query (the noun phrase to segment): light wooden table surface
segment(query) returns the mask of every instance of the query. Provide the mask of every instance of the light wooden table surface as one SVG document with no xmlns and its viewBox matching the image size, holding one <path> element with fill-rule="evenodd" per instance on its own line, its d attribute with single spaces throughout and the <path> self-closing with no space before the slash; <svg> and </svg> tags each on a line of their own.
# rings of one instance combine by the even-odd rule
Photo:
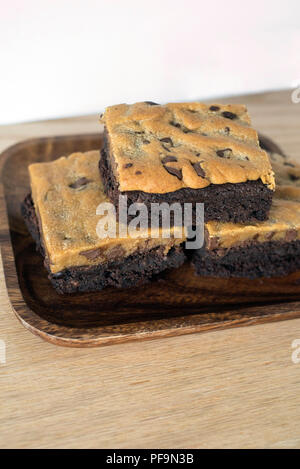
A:
<svg viewBox="0 0 300 469">
<path fill-rule="evenodd" d="M 9 304 L 1 266 L 0 277 L 0 340 L 5 341 L 7 350 L 6 365 L 0 365 L 0 448 L 39 448 L 144 448 L 273 447 L 290 448 L 300 447 L 300 364 L 294 364 L 291 359 L 293 339 L 300 339 L 300 319 L 208 333 L 137 343 L 132 343 L 93 349 L 68 349 L 51 345 L 32 335 L 16 319 Z M 291 155 L 296 157 L 300 146 L 300 104 L 292 104 L 289 90 L 233 99 L 248 105 L 256 127 L 274 139 Z M 1 151 L 10 145 L 31 137 L 99 131 L 96 115 L 84 117 L 0 127 L 0 147 Z"/>
</svg>

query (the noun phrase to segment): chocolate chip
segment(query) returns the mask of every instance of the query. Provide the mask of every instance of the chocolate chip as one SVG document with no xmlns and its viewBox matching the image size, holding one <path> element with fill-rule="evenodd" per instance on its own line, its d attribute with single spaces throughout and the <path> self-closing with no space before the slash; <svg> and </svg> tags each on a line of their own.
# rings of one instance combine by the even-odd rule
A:
<svg viewBox="0 0 300 469">
<path fill-rule="evenodd" d="M 169 144 L 172 146 L 173 146 L 173 142 L 171 138 L 169 137 L 165 137 L 159 140 L 161 141 L 161 142 Z"/>
<path fill-rule="evenodd" d="M 220 110 L 220 107 L 215 105 L 211 105 L 213 106 L 210 106 L 209 110 L 214 111 L 215 112 Z"/>
<path fill-rule="evenodd" d="M 198 152 L 194 155 L 198 157 L 202 154 L 199 152 Z"/>
<path fill-rule="evenodd" d="M 294 168 L 296 166 L 294 164 L 287 162 L 282 163 L 286 166 L 289 166 Z"/>
<path fill-rule="evenodd" d="M 163 164 L 165 164 L 171 162 L 177 162 L 177 160 L 176 156 L 170 155 L 165 156 L 162 160 L 161 160 Z"/>
<path fill-rule="evenodd" d="M 160 104 L 150 101 L 147 101 L 143 102 L 151 106 L 159 105 Z"/>
<path fill-rule="evenodd" d="M 170 121 L 170 125 L 175 126 L 173 127 L 181 128 L 181 125 L 180 124 L 173 121 Z"/>
<path fill-rule="evenodd" d="M 83 188 L 85 186 L 90 182 L 92 181 L 84 177 L 82 177 L 78 179 L 73 183 L 69 184 L 69 187 L 73 189 Z"/>
<path fill-rule="evenodd" d="M 285 241 L 290 242 L 296 239 L 297 239 L 297 230 L 293 229 L 287 231 L 285 237 Z"/>
<path fill-rule="evenodd" d="M 237 118 L 237 115 L 236 114 L 229 111 L 226 111 L 222 112 L 223 117 L 233 120 Z"/>
<path fill-rule="evenodd" d="M 93 260 L 97 258 L 101 255 L 102 250 L 99 248 L 95 248 L 97 249 L 93 249 L 85 251 L 80 252 L 80 256 L 81 255 L 85 256 L 88 260 Z"/>
<path fill-rule="evenodd" d="M 132 163 L 128 163 L 124 165 L 125 170 L 126 169 L 131 167 L 134 165 Z"/>
<path fill-rule="evenodd" d="M 136 171 L 135 174 L 138 175 L 142 174 L 142 172 L 140 171 Z"/>
<path fill-rule="evenodd" d="M 232 149 L 230 148 L 224 148 L 226 149 L 218 150 L 216 152 L 217 156 L 222 157 L 226 157 L 225 152 L 229 151 L 232 152 Z"/>
<path fill-rule="evenodd" d="M 165 150 L 168 152 L 172 152 L 171 151 L 166 145 L 162 144 L 162 146 L 164 149 Z"/>
<path fill-rule="evenodd" d="M 144 139 L 143 142 L 143 144 L 150 144 L 150 141 L 146 139 Z"/>
<path fill-rule="evenodd" d="M 205 178 L 206 174 L 204 170 L 201 166 L 201 163 L 200 162 L 196 162 L 196 163 L 191 162 L 192 165 L 195 171 L 199 177 Z"/>
<path fill-rule="evenodd" d="M 230 133 L 230 129 L 227 125 L 224 130 L 226 134 L 229 134 Z"/>
<path fill-rule="evenodd" d="M 296 181 L 300 179 L 299 177 L 293 174 L 289 174 L 289 177 L 291 181 Z"/>
<path fill-rule="evenodd" d="M 179 180 L 182 180 L 182 170 L 180 169 L 175 168 L 167 166 L 163 165 L 165 166 L 163 166 L 166 171 L 172 175 L 176 176 Z"/>
</svg>

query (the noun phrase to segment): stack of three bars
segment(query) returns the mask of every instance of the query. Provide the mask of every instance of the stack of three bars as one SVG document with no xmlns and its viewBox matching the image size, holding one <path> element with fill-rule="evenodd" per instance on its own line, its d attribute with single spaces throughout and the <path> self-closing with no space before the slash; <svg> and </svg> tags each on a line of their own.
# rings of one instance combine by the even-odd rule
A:
<svg viewBox="0 0 300 469">
<path fill-rule="evenodd" d="M 250 119 L 244 106 L 216 105 L 209 106 L 199 103 L 170 104 L 162 106 L 149 102 L 108 107 L 103 117 L 105 128 L 105 143 L 99 165 L 102 178 L 102 183 L 98 170 L 99 152 L 78 153 L 49 163 L 34 164 L 29 167 L 32 192 L 23 205 L 23 214 L 28 227 L 43 254 L 51 282 L 59 293 L 98 290 L 106 286 L 116 286 L 125 287 L 139 284 L 167 268 L 180 266 L 185 258 L 183 244 L 185 237 L 165 237 L 162 227 L 158 238 L 152 238 L 148 230 L 136 238 L 125 237 L 99 239 L 95 230 L 100 216 L 95 213 L 99 204 L 111 200 L 118 210 L 120 195 L 126 195 L 129 203 L 144 203 L 149 210 L 152 202 L 204 203 L 206 227 L 211 223 L 257 223 L 267 219 L 275 186 L 273 173 L 268 155 L 259 145 L 257 134 L 250 126 Z M 202 250 L 195 253 L 194 262 L 203 257 Z M 203 249 L 207 252 L 209 243 Z"/>
</svg>

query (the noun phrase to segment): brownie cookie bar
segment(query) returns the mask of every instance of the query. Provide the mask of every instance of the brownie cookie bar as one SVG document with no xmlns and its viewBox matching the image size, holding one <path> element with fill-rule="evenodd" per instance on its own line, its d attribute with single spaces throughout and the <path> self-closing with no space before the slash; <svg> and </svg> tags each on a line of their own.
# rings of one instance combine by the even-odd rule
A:
<svg viewBox="0 0 300 469">
<path fill-rule="evenodd" d="M 105 128 L 102 155 L 99 166 L 106 193 L 117 207 L 120 195 L 127 195 L 129 204 L 140 202 L 147 204 L 149 216 L 151 203 L 204 203 L 205 217 L 206 221 L 213 220 L 239 222 L 243 223 L 255 220 L 265 220 L 268 215 L 275 186 L 273 173 L 268 155 L 259 145 L 257 133 L 252 127 L 246 107 L 242 105 L 208 105 L 196 102 L 159 105 L 149 102 L 142 102 L 131 105 L 124 104 L 108 107 L 101 119 Z"/>
<path fill-rule="evenodd" d="M 70 293 L 100 290 L 107 286 L 120 287 L 127 287 L 140 285 L 155 275 L 166 269 L 180 266 L 185 258 L 181 244 L 185 239 L 174 236 L 174 228 L 171 237 L 164 237 L 161 229 L 157 238 L 151 238 L 148 230 L 141 232 L 135 237 L 119 237 L 116 229 L 117 237 L 99 238 L 96 229 L 100 216 L 95 213 L 100 203 L 109 202 L 104 193 L 98 169 L 99 157 L 98 150 L 84 153 L 75 153 L 48 163 L 37 163 L 29 166 L 31 193 L 26 198 L 22 207 L 23 216 L 30 232 L 44 258 L 44 263 L 49 275 L 49 279 L 58 293 Z"/>
<path fill-rule="evenodd" d="M 254 223 L 246 225 L 228 223 L 208 222 L 205 227 L 205 243 L 204 247 L 194 252 L 192 256 L 196 271 L 199 275 L 219 277 L 245 277 L 249 278 L 283 276 L 300 269 L 300 165 L 290 160 L 283 154 L 272 152 L 271 157 L 276 177 L 276 189 L 268 220 L 260 223 Z M 276 151 L 280 151 L 277 147 Z"/>
</svg>

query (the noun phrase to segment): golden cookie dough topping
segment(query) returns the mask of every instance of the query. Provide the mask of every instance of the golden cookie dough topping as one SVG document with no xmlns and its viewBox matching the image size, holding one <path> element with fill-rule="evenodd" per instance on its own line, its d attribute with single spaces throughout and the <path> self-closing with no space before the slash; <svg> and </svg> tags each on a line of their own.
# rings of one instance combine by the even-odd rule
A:
<svg viewBox="0 0 300 469">
<path fill-rule="evenodd" d="M 220 104 L 208 105 L 197 102 L 189 103 L 173 103 L 162 105 L 146 102 L 142 102 L 131 105 L 123 104 L 108 107 L 101 119 L 106 128 L 109 150 L 113 156 L 112 167 L 118 182 L 120 191 L 140 190 L 151 193 L 165 193 L 188 187 L 196 189 L 204 188 L 211 184 L 237 183 L 260 179 L 273 191 L 275 187 L 274 176 L 268 155 L 259 145 L 257 133 L 252 127 L 246 107 L 242 105 L 226 105 Z"/>
</svg>

